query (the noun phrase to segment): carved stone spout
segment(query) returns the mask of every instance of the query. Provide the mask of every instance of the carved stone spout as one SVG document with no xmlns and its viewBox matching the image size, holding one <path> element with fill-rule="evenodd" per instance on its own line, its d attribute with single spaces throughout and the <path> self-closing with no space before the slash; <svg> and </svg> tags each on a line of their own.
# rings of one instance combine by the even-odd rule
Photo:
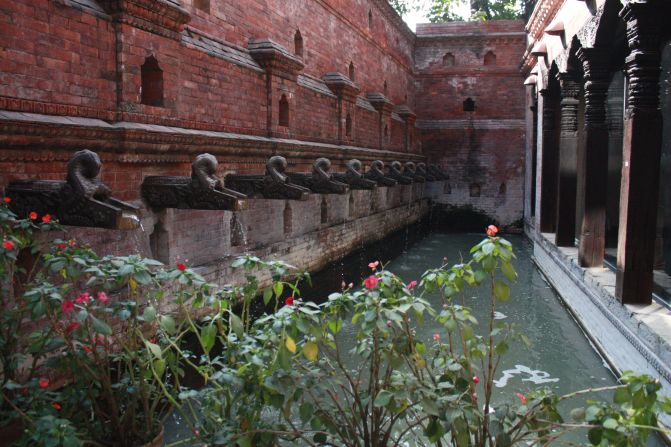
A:
<svg viewBox="0 0 671 447">
<path fill-rule="evenodd" d="M 102 163 L 98 155 L 90 150 L 83 150 L 75 153 L 67 165 L 66 181 L 36 180 L 28 180 L 13 182 L 7 187 L 7 195 L 12 199 L 11 208 L 19 217 L 24 218 L 34 211 L 39 215 L 49 214 L 64 225 L 92 227 L 126 230 L 134 229 L 139 226 L 139 220 L 135 212 L 138 207 L 111 197 L 111 190 L 98 179 Z"/>
<path fill-rule="evenodd" d="M 350 189 L 357 190 L 368 190 L 377 188 L 377 181 L 366 179 L 361 171 L 362 171 L 362 163 L 356 159 L 346 162 L 346 173 L 334 173 L 333 178 L 349 185 Z"/>
<path fill-rule="evenodd" d="M 413 179 L 405 175 L 401 172 L 402 166 L 399 161 L 395 161 L 390 164 L 389 170 L 389 177 L 395 180 L 400 184 L 408 185 L 413 183 Z"/>
<path fill-rule="evenodd" d="M 285 158 L 281 156 L 273 156 L 268 161 L 266 165 L 266 171 L 264 175 L 249 175 L 231 174 L 226 176 L 226 184 L 227 186 L 243 193 L 250 198 L 280 199 L 299 200 L 307 200 L 310 190 L 306 188 L 292 183 L 288 176 L 285 173 L 287 166 L 287 162 Z"/>
<path fill-rule="evenodd" d="M 419 176 L 424 177 L 427 181 L 431 182 L 436 180 L 436 178 L 432 175 L 427 172 L 425 163 L 421 162 L 416 165 L 416 174 Z"/>
<path fill-rule="evenodd" d="M 430 165 L 428 168 L 428 172 L 437 180 L 446 180 L 450 177 L 436 165 Z"/>
<path fill-rule="evenodd" d="M 415 163 L 407 161 L 404 166 L 403 175 L 410 178 L 415 182 L 420 183 L 424 183 L 426 180 L 426 178 L 418 174 L 417 172 Z"/>
<path fill-rule="evenodd" d="M 376 160 L 371 163 L 369 171 L 364 174 L 364 178 L 377 182 L 378 185 L 392 187 L 397 185 L 399 183 L 397 181 L 391 178 L 386 176 L 383 171 L 384 167 L 384 162 L 380 160 Z"/>
<path fill-rule="evenodd" d="M 142 196 L 152 208 L 157 209 L 170 208 L 212 210 L 240 210 L 246 208 L 245 195 L 225 187 L 223 181 L 216 176 L 218 162 L 214 156 L 206 153 L 198 155 L 192 164 L 192 172 L 191 177 L 181 176 L 150 176 L 145 178 L 142 185 Z"/>
<path fill-rule="evenodd" d="M 288 173 L 291 183 L 310 189 L 313 193 L 330 194 L 346 194 L 349 189 L 348 185 L 339 181 L 335 180 L 330 172 L 331 162 L 326 158 L 318 158 L 314 163 L 312 173 Z"/>
</svg>

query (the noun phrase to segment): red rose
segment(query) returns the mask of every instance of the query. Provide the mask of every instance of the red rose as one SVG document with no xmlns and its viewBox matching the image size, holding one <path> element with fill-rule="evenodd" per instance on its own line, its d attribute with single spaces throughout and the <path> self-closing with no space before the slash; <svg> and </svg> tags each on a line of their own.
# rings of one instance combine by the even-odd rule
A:
<svg viewBox="0 0 671 447">
<path fill-rule="evenodd" d="M 87 353 L 91 353 L 92 351 L 92 350 L 89 346 L 83 345 L 81 345 L 83 350 Z"/>
<path fill-rule="evenodd" d="M 57 246 L 58 249 L 63 250 L 67 247 L 66 246 L 64 243 L 59 243 Z"/>
<path fill-rule="evenodd" d="M 13 200 L 9 197 L 4 197 L 4 203 L 8 204 L 12 202 L 10 201 Z"/>
<path fill-rule="evenodd" d="M 491 237 L 494 237 L 499 231 L 499 229 L 494 225 L 489 225 L 486 230 L 487 235 Z"/>
<path fill-rule="evenodd" d="M 53 403 L 52 406 L 55 410 L 60 411 L 62 407 L 61 406 L 59 403 Z"/>
<path fill-rule="evenodd" d="M 34 211 L 33 211 L 29 213 L 29 216 L 30 220 L 36 220 L 38 218 L 38 214 Z"/>
<path fill-rule="evenodd" d="M 367 266 L 373 270 L 375 270 L 379 265 L 379 261 L 373 261 L 375 262 L 370 262 Z"/>
<path fill-rule="evenodd" d="M 42 218 L 42 222 L 44 223 L 48 223 L 51 222 L 52 217 L 48 214 L 45 214 Z"/>
<path fill-rule="evenodd" d="M 104 303 L 108 302 L 109 300 L 109 298 L 107 294 L 103 291 L 99 292 L 98 291 L 97 296 L 98 300 Z"/>
<path fill-rule="evenodd" d="M 370 275 L 364 282 L 365 287 L 369 289 L 373 289 L 378 284 L 379 280 L 380 279 L 373 275 Z"/>
<path fill-rule="evenodd" d="M 478 376 L 474 376 L 472 380 L 473 380 L 473 383 L 477 385 L 478 384 L 480 380 Z"/>
<path fill-rule="evenodd" d="M 40 379 L 38 383 L 41 389 L 42 388 L 46 388 L 48 387 L 50 382 L 49 381 L 48 379 Z"/>
<path fill-rule="evenodd" d="M 185 269 L 187 268 L 186 265 L 184 263 L 178 263 L 177 265 L 177 269 L 181 271 L 187 270 Z"/>
<path fill-rule="evenodd" d="M 527 404 L 527 400 L 525 396 L 521 393 L 517 393 L 517 396 L 520 400 L 523 405 L 525 405 Z"/>
<path fill-rule="evenodd" d="M 417 286 L 417 281 L 414 280 L 409 283 L 408 282 L 407 288 L 411 290 L 412 289 Z"/>
<path fill-rule="evenodd" d="M 14 249 L 15 245 L 12 241 L 8 240 L 4 240 L 2 244 L 3 248 L 4 248 L 9 251 Z"/>
<path fill-rule="evenodd" d="M 71 247 L 74 247 L 76 245 L 76 241 L 73 239 L 72 239 L 68 241 L 68 245 Z"/>
<path fill-rule="evenodd" d="M 437 342 L 439 341 L 441 337 L 439 333 L 435 333 L 434 335 L 433 333 L 433 340 Z"/>
<path fill-rule="evenodd" d="M 89 298 L 90 300 L 90 295 L 88 292 L 84 292 L 82 293 L 81 293 L 76 297 L 75 302 L 78 304 L 82 304 L 88 302 Z"/>
<path fill-rule="evenodd" d="M 74 303 L 71 301 L 67 300 L 62 303 L 62 310 L 65 314 L 69 314 L 70 312 L 74 310 Z"/>
<path fill-rule="evenodd" d="M 294 303 L 294 297 L 292 296 L 290 296 L 285 299 L 285 305 L 290 306 L 292 306 Z"/>
<path fill-rule="evenodd" d="M 65 330 L 66 333 L 69 334 L 76 329 L 82 325 L 78 322 L 71 322 L 67 328 Z"/>
</svg>

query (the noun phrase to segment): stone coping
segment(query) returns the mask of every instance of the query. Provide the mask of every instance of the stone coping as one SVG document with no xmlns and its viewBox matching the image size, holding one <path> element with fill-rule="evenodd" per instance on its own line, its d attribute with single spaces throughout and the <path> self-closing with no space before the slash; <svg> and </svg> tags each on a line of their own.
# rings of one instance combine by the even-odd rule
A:
<svg viewBox="0 0 671 447">
<path fill-rule="evenodd" d="M 616 370 L 620 372 L 632 369 L 654 375 L 662 379 L 667 394 L 671 395 L 671 310 L 655 302 L 649 305 L 631 304 L 622 304 L 615 298 L 615 272 L 607 268 L 585 268 L 578 266 L 578 247 L 557 247 L 554 243 L 554 234 L 538 233 L 527 227 L 527 235 L 534 241 L 536 262 L 590 337 Z M 624 345 L 616 340 L 625 338 L 630 347 Z M 577 289 L 583 296 L 572 296 Z M 548 258 L 557 265 L 547 265 Z M 636 352 L 626 353 L 632 347 Z M 611 326 L 604 329 L 603 324 Z M 569 280 L 572 284 L 566 283 L 565 279 Z M 588 302 L 579 302 L 585 298 Z M 540 248 L 544 253 L 536 251 Z"/>
</svg>

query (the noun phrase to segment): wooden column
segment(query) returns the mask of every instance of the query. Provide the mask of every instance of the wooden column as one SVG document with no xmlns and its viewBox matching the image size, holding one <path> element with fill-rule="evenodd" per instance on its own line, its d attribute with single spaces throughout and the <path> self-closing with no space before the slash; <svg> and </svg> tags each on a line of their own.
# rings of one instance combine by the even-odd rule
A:
<svg viewBox="0 0 671 447">
<path fill-rule="evenodd" d="M 556 237 L 555 242 L 557 246 L 573 246 L 575 242 L 575 222 L 576 218 L 577 172 L 578 122 L 578 113 L 580 85 L 573 73 L 560 73 L 558 77 L 561 85 L 561 96 L 560 111 L 561 115 L 559 151 L 559 171 L 557 193 Z"/>
<path fill-rule="evenodd" d="M 540 185 L 540 202 L 537 207 L 539 213 L 538 220 L 541 232 L 554 232 L 556 220 L 557 175 L 558 171 L 557 118 L 557 93 L 550 89 L 544 89 L 540 91 L 541 97 L 541 129 L 540 164 L 539 177 L 536 182 Z"/>
<path fill-rule="evenodd" d="M 606 104 L 610 75 L 608 68 L 610 54 L 605 48 L 580 48 L 576 53 L 583 65 L 585 83 L 584 88 L 585 103 L 584 148 L 578 174 L 584 186 L 581 190 L 582 198 L 579 202 L 584 206 L 580 228 L 579 259 L 580 265 L 584 267 L 602 267 L 605 251 L 606 202 L 607 194 L 608 166 L 608 130 L 606 122 Z"/>
<path fill-rule="evenodd" d="M 660 10 L 651 2 L 630 2 L 625 5 L 621 14 L 627 25 L 627 39 L 631 51 L 626 60 L 626 75 L 628 83 L 627 100 L 624 122 L 623 155 L 617 259 L 616 296 L 624 303 L 650 303 L 653 289 L 653 272 L 659 185 L 662 127 L 662 119 L 659 100 L 660 52 Z"/>
</svg>

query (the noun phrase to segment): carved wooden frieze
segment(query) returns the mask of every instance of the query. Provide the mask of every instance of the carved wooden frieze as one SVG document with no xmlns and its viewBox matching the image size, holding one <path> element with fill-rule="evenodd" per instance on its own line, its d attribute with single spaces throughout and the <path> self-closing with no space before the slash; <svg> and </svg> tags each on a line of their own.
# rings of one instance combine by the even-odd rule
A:
<svg viewBox="0 0 671 447">
<path fill-rule="evenodd" d="M 392 178 L 385 175 L 383 170 L 384 168 L 384 162 L 380 160 L 376 160 L 371 163 L 369 171 L 364 174 L 364 178 L 377 182 L 378 185 L 391 187 L 395 186 L 399 183 Z"/>
<path fill-rule="evenodd" d="M 333 179 L 333 174 L 330 173 L 331 162 L 326 158 L 318 158 L 313 165 L 313 169 L 311 173 L 289 173 L 288 175 L 291 183 L 310 189 L 313 193 L 328 194 L 346 194 L 349 190 L 348 185 L 339 181 Z"/>
<path fill-rule="evenodd" d="M 307 200 L 310 193 L 309 189 L 292 183 L 288 176 L 285 173 L 287 166 L 287 162 L 285 158 L 281 156 L 273 156 L 268 161 L 266 165 L 266 172 L 262 175 L 250 175 L 230 174 L 226 176 L 225 180 L 226 186 L 242 193 L 251 198 L 279 199 L 290 200 Z"/>
<path fill-rule="evenodd" d="M 225 188 L 223 181 L 216 176 L 218 162 L 212 154 L 199 154 L 192 164 L 192 177 L 180 176 L 150 176 L 145 178 L 142 185 L 142 196 L 152 208 L 159 209 L 168 208 L 214 210 L 240 210 L 245 208 L 245 195 L 233 190 Z"/>
<path fill-rule="evenodd" d="M 402 171 L 403 167 L 400 161 L 393 161 L 389 167 L 388 172 L 388 176 L 395 180 L 400 184 L 404 184 L 405 185 L 413 183 L 413 178 L 406 176 Z"/>
<path fill-rule="evenodd" d="M 41 216 L 48 214 L 64 225 L 106 228 L 127 230 L 139 227 L 139 220 L 135 213 L 137 207 L 111 197 L 111 190 L 97 178 L 102 164 L 98 155 L 90 150 L 83 150 L 75 153 L 67 165 L 66 181 L 28 180 L 13 182 L 7 187 L 7 195 L 12 199 L 10 207 L 17 216 L 25 219 L 32 211 Z"/>
<path fill-rule="evenodd" d="M 354 159 L 346 163 L 346 173 L 334 173 L 333 178 L 338 181 L 346 183 L 351 190 L 368 190 L 377 188 L 377 181 L 366 179 L 362 171 L 362 163 L 358 160 Z"/>
</svg>

